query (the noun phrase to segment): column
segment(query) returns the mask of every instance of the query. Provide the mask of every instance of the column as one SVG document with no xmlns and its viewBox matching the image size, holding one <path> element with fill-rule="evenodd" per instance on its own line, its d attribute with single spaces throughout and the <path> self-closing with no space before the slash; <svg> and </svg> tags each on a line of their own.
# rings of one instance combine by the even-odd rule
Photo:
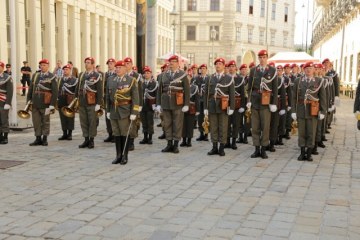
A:
<svg viewBox="0 0 360 240">
<path fill-rule="evenodd" d="M 102 68 L 105 72 L 105 64 L 108 58 L 108 50 L 107 52 L 108 46 L 108 27 L 107 23 L 108 23 L 107 19 L 102 16 L 101 15 L 99 20 L 100 32 L 100 39 L 101 39 L 99 48 L 100 47 L 99 52 L 100 50 L 100 55 L 99 64 L 103 66 L 103 68 Z"/>
<path fill-rule="evenodd" d="M 57 2 L 56 5 L 56 18 L 57 38 L 57 55 L 60 60 L 62 60 L 63 64 L 65 64 L 68 60 L 69 56 L 68 55 L 69 50 L 68 47 L 68 13 L 67 4 L 64 2 Z"/>
<path fill-rule="evenodd" d="M 129 43 L 128 38 L 129 40 L 128 28 L 126 24 L 124 22 L 122 25 L 122 54 L 124 58 L 128 56 L 128 49 Z"/>
<path fill-rule="evenodd" d="M 7 19 L 6 21 L 7 15 L 7 10 L 5 6 L 7 6 L 6 1 L 8 0 L 0 0 L 0 6 L 4 6 L 0 8 L 0 22 L 3 24 L 0 24 L 0 42 L 3 44 L 0 44 L 0 60 L 6 62 L 7 62 L 8 57 L 7 46 L 8 48 L 8 44 L 7 37 L 8 39 L 7 32 Z"/>
<path fill-rule="evenodd" d="M 73 6 L 68 6 L 68 23 L 69 33 L 68 50 L 69 52 L 67 61 L 72 61 L 75 67 L 80 68 L 81 68 L 82 59 L 81 50 L 82 50 L 81 45 L 81 21 L 80 8 Z"/>
<path fill-rule="evenodd" d="M 90 15 L 91 21 L 90 19 L 91 27 L 91 56 L 95 58 L 96 62 L 95 64 L 100 64 L 99 47 L 99 15 L 91 13 Z"/>
<path fill-rule="evenodd" d="M 122 33 L 121 29 L 122 27 L 121 23 L 118 22 L 120 21 L 115 21 L 114 31 L 114 35 L 115 43 L 114 41 L 115 51 L 115 58 L 120 60 L 123 57 L 122 52 Z"/>
<path fill-rule="evenodd" d="M 55 67 L 56 63 L 56 53 L 55 36 L 56 32 L 55 31 L 55 10 L 54 1 L 56 0 L 43 0 L 43 17 L 44 15 L 43 23 L 45 27 L 44 31 L 43 48 L 43 57 L 48 59 L 50 62 L 50 66 L 54 67 Z M 53 69 L 50 67 L 51 71 Z"/>
<path fill-rule="evenodd" d="M 80 10 L 81 28 L 81 56 L 82 62 L 81 60 L 82 66 L 83 69 L 84 67 L 83 59 L 84 59 L 89 56 L 91 56 L 91 50 L 90 31 L 90 12 L 88 12 L 84 10 Z"/>
<path fill-rule="evenodd" d="M 34 70 L 38 69 L 38 63 L 39 61 L 42 57 L 42 45 L 41 47 L 42 40 L 41 19 L 41 8 L 40 4 L 41 4 L 40 0 L 28 0 L 28 4 L 27 5 L 29 9 L 28 13 L 29 13 L 30 30 L 29 33 L 29 46 L 31 46 L 29 49 L 29 65 L 31 66 L 32 70 Z"/>
<path fill-rule="evenodd" d="M 147 11 L 147 19 L 146 26 L 147 24 L 146 45 L 146 64 L 149 65 L 155 72 L 157 55 L 157 50 L 160 45 L 157 41 L 157 9 L 156 5 L 148 8 Z"/>
<path fill-rule="evenodd" d="M 108 57 L 114 57 L 116 56 L 115 51 L 115 44 L 116 40 L 115 29 L 115 24 L 113 19 L 108 19 Z"/>
</svg>

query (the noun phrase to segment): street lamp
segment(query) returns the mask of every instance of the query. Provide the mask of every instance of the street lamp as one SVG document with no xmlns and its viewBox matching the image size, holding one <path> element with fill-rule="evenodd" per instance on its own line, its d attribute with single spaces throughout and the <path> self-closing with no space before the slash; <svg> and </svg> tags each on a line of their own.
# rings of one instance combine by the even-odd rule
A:
<svg viewBox="0 0 360 240">
<path fill-rule="evenodd" d="M 214 70 L 214 63 L 213 65 L 214 59 L 214 41 L 215 41 L 217 36 L 217 32 L 215 28 L 214 27 L 213 25 L 210 31 L 210 36 L 212 43 L 212 60 L 211 67 L 212 65 L 212 70 Z"/>
</svg>

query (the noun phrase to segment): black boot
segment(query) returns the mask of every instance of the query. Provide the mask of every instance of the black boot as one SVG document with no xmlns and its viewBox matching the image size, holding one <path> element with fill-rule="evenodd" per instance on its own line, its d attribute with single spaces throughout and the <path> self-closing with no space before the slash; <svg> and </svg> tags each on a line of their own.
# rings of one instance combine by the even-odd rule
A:
<svg viewBox="0 0 360 240">
<path fill-rule="evenodd" d="M 31 146 L 35 146 L 42 145 L 42 143 L 41 136 L 36 136 L 36 137 L 35 141 L 29 144 Z"/>
<path fill-rule="evenodd" d="M 152 139 L 152 134 L 149 134 L 148 139 L 147 145 L 148 144 L 153 144 Z"/>
<path fill-rule="evenodd" d="M 61 141 L 62 140 L 66 140 L 67 138 L 67 131 L 65 130 L 63 130 L 63 135 L 57 139 Z"/>
<path fill-rule="evenodd" d="M 4 133 L 0 132 L 0 144 L 3 140 L 3 134 Z"/>
<path fill-rule="evenodd" d="M 192 147 L 191 140 L 191 138 L 187 138 L 186 146 L 188 147 Z"/>
<path fill-rule="evenodd" d="M 179 141 L 178 140 L 174 140 L 173 149 L 173 153 L 179 153 L 178 144 L 179 146 Z"/>
<path fill-rule="evenodd" d="M 328 129 L 332 129 L 330 123 L 327 127 Z"/>
<path fill-rule="evenodd" d="M 129 143 L 128 150 L 128 151 L 132 151 L 135 150 L 134 142 L 134 138 L 130 138 L 129 136 L 128 141 L 128 145 Z"/>
<path fill-rule="evenodd" d="M 90 137 L 88 145 L 89 150 L 90 149 L 94 148 L 94 138 L 92 137 Z"/>
<path fill-rule="evenodd" d="M 164 131 L 162 134 L 162 135 L 159 136 L 158 139 L 165 139 L 166 138 L 165 133 Z"/>
<path fill-rule="evenodd" d="M 322 141 L 321 141 L 317 143 L 317 146 L 323 148 L 325 148 L 326 147 Z"/>
<path fill-rule="evenodd" d="M 202 141 L 208 141 L 208 134 L 204 134 L 204 140 Z"/>
<path fill-rule="evenodd" d="M 313 149 L 312 147 L 312 154 L 314 155 L 318 155 L 319 154 L 317 150 L 317 146 L 316 143 Z"/>
<path fill-rule="evenodd" d="M 243 137 L 243 133 L 240 133 L 239 135 L 239 139 L 235 142 L 239 143 L 243 143 L 244 141 Z"/>
<path fill-rule="evenodd" d="M 278 145 L 284 145 L 283 140 L 282 141 L 283 137 L 281 136 L 279 136 L 278 139 Z"/>
<path fill-rule="evenodd" d="M 275 152 L 276 150 L 274 147 L 274 141 L 270 140 L 270 144 L 268 148 L 269 151 L 271 152 Z"/>
<path fill-rule="evenodd" d="M 48 146 L 47 136 L 43 135 L 42 142 L 43 147 L 44 146 Z"/>
<path fill-rule="evenodd" d="M 305 147 L 301 147 L 301 152 L 298 158 L 298 161 L 302 161 L 306 160 L 306 156 L 305 153 L 306 155 L 305 151 Z"/>
<path fill-rule="evenodd" d="M 105 140 L 104 138 L 104 142 L 110 142 L 114 141 L 114 137 L 112 133 L 108 133 L 108 136 Z"/>
<path fill-rule="evenodd" d="M 206 154 L 211 155 L 215 155 L 219 153 L 218 150 L 218 143 L 213 143 L 213 148 Z"/>
<path fill-rule="evenodd" d="M 284 137 L 286 139 L 290 139 L 291 138 L 290 135 L 290 131 L 291 130 L 287 129 L 285 134 Z"/>
<path fill-rule="evenodd" d="M 72 140 L 72 130 L 68 130 L 67 136 L 67 140 Z"/>
<path fill-rule="evenodd" d="M 200 132 L 200 135 L 197 139 L 196 137 L 196 141 L 202 141 L 206 138 L 205 137 L 203 132 Z"/>
<path fill-rule="evenodd" d="M 122 156 L 122 145 L 121 138 L 120 136 L 116 136 L 114 137 L 115 139 L 116 152 L 116 156 L 115 158 L 112 162 L 112 164 L 119 164 L 121 160 Z"/>
<path fill-rule="evenodd" d="M 261 148 L 261 158 L 263 159 L 267 159 L 268 157 L 266 153 L 265 147 L 263 145 Z"/>
<path fill-rule="evenodd" d="M 173 150 L 173 141 L 172 140 L 168 140 L 168 142 L 167 146 L 163 149 L 162 148 L 162 152 L 172 152 Z"/>
<path fill-rule="evenodd" d="M 143 144 L 147 144 L 148 142 L 148 134 L 146 133 L 144 133 L 144 137 L 143 140 L 142 140 L 138 143 Z"/>
<path fill-rule="evenodd" d="M 251 156 L 251 158 L 256 158 L 261 156 L 260 150 L 260 146 L 255 146 L 255 151 Z"/>
<path fill-rule="evenodd" d="M 219 156 L 225 156 L 224 148 L 225 148 L 224 144 L 222 143 L 220 143 L 219 149 L 218 154 L 219 152 Z"/>
<path fill-rule="evenodd" d="M 85 138 L 84 142 L 80 145 L 77 147 L 81 148 L 85 148 L 88 147 L 89 143 L 89 137 L 85 137 Z"/>
<path fill-rule="evenodd" d="M 127 164 L 128 160 L 128 153 L 130 144 L 128 140 L 125 145 L 126 139 L 126 137 L 124 136 L 120 137 L 122 138 L 121 142 L 124 149 L 124 153 L 121 158 L 120 164 L 123 165 Z M 129 140 L 130 138 L 127 139 Z"/>
<path fill-rule="evenodd" d="M 187 145 L 185 136 L 180 144 L 180 147 L 185 147 Z"/>
<path fill-rule="evenodd" d="M 327 140 L 324 134 L 321 138 L 321 141 L 327 141 Z"/>
<path fill-rule="evenodd" d="M 307 161 L 313 161 L 312 154 L 312 148 L 307 148 Z"/>
<path fill-rule="evenodd" d="M 227 138 L 227 141 L 225 145 L 224 144 L 224 148 L 231 148 L 230 138 Z"/>
<path fill-rule="evenodd" d="M 1 139 L 0 144 L 7 144 L 8 142 L 8 134 L 6 131 L 4 134 L 3 132 L 2 141 Z"/>
<path fill-rule="evenodd" d="M 248 134 L 244 133 L 243 143 L 246 144 L 248 144 L 247 135 Z"/>
<path fill-rule="evenodd" d="M 232 138 L 232 143 L 231 148 L 234 150 L 238 149 L 237 148 L 236 142 L 236 138 Z"/>
</svg>

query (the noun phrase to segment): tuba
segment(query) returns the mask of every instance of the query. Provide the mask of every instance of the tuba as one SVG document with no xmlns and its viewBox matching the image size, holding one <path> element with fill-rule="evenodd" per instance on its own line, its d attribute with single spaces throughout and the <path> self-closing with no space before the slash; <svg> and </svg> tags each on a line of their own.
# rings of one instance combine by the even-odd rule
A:
<svg viewBox="0 0 360 240">
<path fill-rule="evenodd" d="M 251 109 L 249 108 L 245 111 L 246 123 L 248 123 L 249 125 L 251 118 Z"/>
<path fill-rule="evenodd" d="M 74 117 L 76 112 L 77 112 L 79 104 L 78 98 L 74 98 L 71 103 L 67 106 L 61 108 L 62 113 L 67 117 L 72 118 Z"/>
<path fill-rule="evenodd" d="M 17 113 L 18 116 L 23 119 L 28 119 L 30 118 L 30 114 L 29 112 L 31 111 L 32 107 L 32 102 L 33 101 L 29 100 L 26 105 L 24 109 L 25 110 L 19 110 Z"/>
</svg>

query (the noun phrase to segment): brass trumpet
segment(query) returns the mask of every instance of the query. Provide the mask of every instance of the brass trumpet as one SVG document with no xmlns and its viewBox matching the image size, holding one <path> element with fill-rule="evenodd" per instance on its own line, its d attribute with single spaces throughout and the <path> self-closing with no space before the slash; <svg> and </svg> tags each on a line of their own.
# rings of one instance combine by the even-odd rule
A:
<svg viewBox="0 0 360 240">
<path fill-rule="evenodd" d="M 62 107 L 61 110 L 63 114 L 67 117 L 72 118 L 74 117 L 76 112 L 77 112 L 79 104 L 78 98 L 74 98 L 71 103 L 67 106 Z"/>
<path fill-rule="evenodd" d="M 246 123 L 248 123 L 249 125 L 251 118 L 251 109 L 249 108 L 245 111 Z"/>
<path fill-rule="evenodd" d="M 96 114 L 98 118 L 102 116 L 104 113 L 104 109 L 102 107 L 101 105 L 101 107 L 97 112 L 96 110 Z"/>
<path fill-rule="evenodd" d="M 208 115 L 205 115 L 204 118 L 204 122 L 203 120 L 202 126 L 204 129 L 204 133 L 207 134 L 209 133 L 209 127 L 210 125 L 208 119 Z"/>
<path fill-rule="evenodd" d="M 294 135 L 296 134 L 298 126 L 298 122 L 295 120 L 294 120 L 291 125 L 291 134 Z"/>
<path fill-rule="evenodd" d="M 29 119 L 30 117 L 30 112 L 32 109 L 32 102 L 33 101 L 29 100 L 26 105 L 24 109 L 25 110 L 19 110 L 17 113 L 18 117 L 22 118 L 23 119 Z"/>
</svg>

